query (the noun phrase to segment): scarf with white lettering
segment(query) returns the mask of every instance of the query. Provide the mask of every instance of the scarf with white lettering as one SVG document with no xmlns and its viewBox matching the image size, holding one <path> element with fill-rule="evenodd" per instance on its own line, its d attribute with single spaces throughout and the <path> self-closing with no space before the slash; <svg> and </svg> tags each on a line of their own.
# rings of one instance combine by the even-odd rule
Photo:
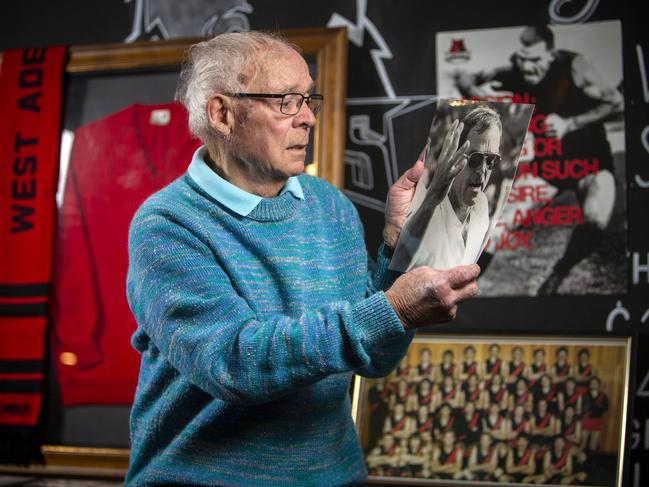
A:
<svg viewBox="0 0 649 487">
<path fill-rule="evenodd" d="M 66 50 L 62 45 L 57 47 L 4 50 L 0 72 L 0 248 L 0 462 L 27 463 L 37 457 L 42 434 L 39 422 L 42 410 L 46 368 L 46 345 L 47 307 L 51 274 L 56 210 L 55 199 L 58 171 L 63 69 Z"/>
</svg>

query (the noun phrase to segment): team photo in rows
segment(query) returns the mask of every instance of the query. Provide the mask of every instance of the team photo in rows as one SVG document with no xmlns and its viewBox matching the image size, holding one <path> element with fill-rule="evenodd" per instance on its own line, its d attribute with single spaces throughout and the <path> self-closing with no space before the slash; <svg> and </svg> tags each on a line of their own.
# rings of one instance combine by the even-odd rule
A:
<svg viewBox="0 0 649 487">
<path fill-rule="evenodd" d="M 525 345 L 493 343 L 444 346 L 440 344 L 413 346 L 392 374 L 386 378 L 367 381 L 365 436 L 366 461 L 371 476 L 384 477 L 503 482 L 537 484 L 598 485 L 596 461 L 608 458 L 613 429 L 620 428 L 609 419 L 617 413 L 612 409 L 610 384 L 598 375 L 604 353 L 595 347 L 573 345 Z M 608 377 L 609 370 L 601 370 Z"/>
</svg>

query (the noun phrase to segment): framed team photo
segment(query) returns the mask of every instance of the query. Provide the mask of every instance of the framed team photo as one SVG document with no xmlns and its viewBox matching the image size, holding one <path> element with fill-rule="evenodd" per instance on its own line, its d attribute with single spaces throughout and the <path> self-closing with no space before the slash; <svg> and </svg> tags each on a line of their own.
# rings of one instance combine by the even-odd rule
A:
<svg viewBox="0 0 649 487">
<path fill-rule="evenodd" d="M 422 485 L 526 485 L 543 484 L 622 487 L 623 451 L 629 383 L 630 338 L 534 336 L 416 336 L 403 360 L 389 376 L 376 379 L 356 378 L 352 408 L 371 483 Z"/>
</svg>

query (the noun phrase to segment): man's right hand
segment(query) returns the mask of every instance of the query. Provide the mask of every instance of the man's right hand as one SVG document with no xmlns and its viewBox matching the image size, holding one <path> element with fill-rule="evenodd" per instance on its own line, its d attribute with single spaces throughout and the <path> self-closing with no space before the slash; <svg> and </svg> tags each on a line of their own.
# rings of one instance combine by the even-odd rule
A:
<svg viewBox="0 0 649 487">
<path fill-rule="evenodd" d="M 431 181 L 427 187 L 425 196 L 421 204 L 408 221 L 405 227 L 407 234 L 414 238 L 421 239 L 435 210 L 444 199 L 448 193 L 455 177 L 464 169 L 468 159 L 466 154 L 470 144 L 468 140 L 458 147 L 464 124 L 455 119 L 445 136 L 441 151 L 436 160 L 429 147 L 427 151 L 425 166 L 434 170 Z M 431 142 L 431 137 L 429 137 L 428 146 Z"/>
<path fill-rule="evenodd" d="M 476 295 L 478 291 L 476 280 L 480 272 L 479 266 L 474 264 L 459 266 L 445 270 L 436 270 L 426 266 L 416 268 L 400 276 L 385 294 L 401 321 L 405 329 L 411 329 L 450 321 L 455 318 L 458 304 Z"/>
<path fill-rule="evenodd" d="M 434 167 L 433 176 L 429 187 L 428 192 L 436 195 L 434 199 L 443 199 L 448 191 L 454 179 L 465 166 L 467 162 L 466 154 L 469 148 L 469 142 L 467 139 L 460 147 L 459 144 L 460 137 L 464 127 L 463 123 L 455 120 L 452 124 L 446 135 L 439 155 L 434 154 L 429 150 L 427 153 L 425 163 L 426 167 Z M 437 161 L 430 161 L 430 159 L 437 157 Z M 431 140 L 429 136 L 429 144 Z"/>
</svg>

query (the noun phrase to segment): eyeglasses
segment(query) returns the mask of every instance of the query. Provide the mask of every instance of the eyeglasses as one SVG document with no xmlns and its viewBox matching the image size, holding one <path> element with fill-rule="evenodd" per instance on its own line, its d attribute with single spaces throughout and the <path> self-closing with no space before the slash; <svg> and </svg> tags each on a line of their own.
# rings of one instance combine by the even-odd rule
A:
<svg viewBox="0 0 649 487">
<path fill-rule="evenodd" d="M 240 98 L 246 97 L 249 98 L 270 98 L 281 99 L 280 108 L 280 112 L 286 115 L 296 115 L 300 111 L 302 104 L 306 101 L 307 105 L 314 115 L 318 114 L 321 108 L 324 97 L 320 94 L 313 94 L 306 96 L 299 93 L 273 94 L 261 93 L 233 93 L 227 95 Z"/>
<path fill-rule="evenodd" d="M 484 152 L 476 151 L 468 154 L 468 164 L 472 169 L 476 169 L 482 166 L 483 163 L 486 163 L 487 170 L 492 170 L 495 165 L 501 161 L 502 157 L 498 154 L 490 152 Z"/>
</svg>

